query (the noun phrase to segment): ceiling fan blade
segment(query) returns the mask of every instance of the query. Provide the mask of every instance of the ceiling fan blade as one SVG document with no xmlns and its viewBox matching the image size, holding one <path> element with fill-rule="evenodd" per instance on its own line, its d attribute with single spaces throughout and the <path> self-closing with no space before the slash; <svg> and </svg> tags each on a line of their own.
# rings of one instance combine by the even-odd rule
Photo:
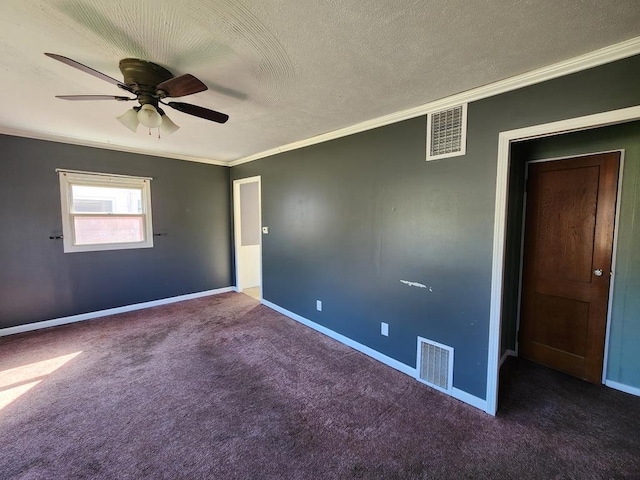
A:
<svg viewBox="0 0 640 480">
<path fill-rule="evenodd" d="M 128 101 L 137 100 L 136 98 L 132 98 L 123 96 L 103 95 L 60 95 L 55 98 L 74 101 L 81 100 L 107 100 Z"/>
<path fill-rule="evenodd" d="M 132 93 L 133 93 L 132 89 L 127 85 L 122 82 L 111 77 L 98 71 L 73 60 L 69 58 L 57 54 L 49 53 L 45 53 L 45 55 L 93 76 L 101 79 Z"/>
<path fill-rule="evenodd" d="M 219 123 L 225 123 L 229 118 L 229 116 L 223 113 L 211 110 L 203 107 L 181 102 L 168 102 L 167 105 L 179 111 L 205 119 Z"/>
<path fill-rule="evenodd" d="M 207 86 L 193 75 L 189 74 L 178 76 L 161 83 L 156 87 L 156 91 L 164 91 L 167 97 L 180 97 L 193 94 L 207 90 Z"/>
</svg>

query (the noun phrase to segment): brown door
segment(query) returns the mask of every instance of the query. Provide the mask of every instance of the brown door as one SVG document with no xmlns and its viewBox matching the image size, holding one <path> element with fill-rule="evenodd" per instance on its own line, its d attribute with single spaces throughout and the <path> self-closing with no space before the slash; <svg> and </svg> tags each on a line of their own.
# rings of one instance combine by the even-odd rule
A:
<svg viewBox="0 0 640 480">
<path fill-rule="evenodd" d="M 530 164 L 528 176 L 520 334 L 520 356 L 595 383 L 601 383 L 610 277 L 619 163 L 620 154 L 617 152 Z"/>
</svg>

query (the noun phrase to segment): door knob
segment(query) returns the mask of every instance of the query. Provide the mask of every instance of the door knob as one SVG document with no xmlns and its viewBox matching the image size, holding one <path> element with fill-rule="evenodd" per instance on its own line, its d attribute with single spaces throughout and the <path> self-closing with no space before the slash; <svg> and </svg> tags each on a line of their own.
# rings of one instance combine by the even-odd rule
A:
<svg viewBox="0 0 640 480">
<path fill-rule="evenodd" d="M 597 269 L 593 271 L 593 274 L 598 277 L 601 277 L 603 275 L 603 271 L 601 269 Z"/>
</svg>

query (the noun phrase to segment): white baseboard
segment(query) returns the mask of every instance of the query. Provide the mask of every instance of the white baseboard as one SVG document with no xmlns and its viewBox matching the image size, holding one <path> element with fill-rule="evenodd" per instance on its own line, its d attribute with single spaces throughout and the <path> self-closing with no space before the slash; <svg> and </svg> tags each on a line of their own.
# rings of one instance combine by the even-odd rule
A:
<svg viewBox="0 0 640 480">
<path fill-rule="evenodd" d="M 452 389 L 451 396 L 461 401 L 477 408 L 481 410 L 486 413 L 486 400 L 480 398 L 454 387 Z"/>
<path fill-rule="evenodd" d="M 268 301 L 263 299 L 261 303 L 266 306 L 321 333 L 350 347 L 368 356 L 413 378 L 417 378 L 417 372 L 416 368 L 411 367 L 347 337 L 318 324 Z M 459 400 L 475 407 L 481 410 L 485 411 L 486 407 L 486 401 L 454 387 L 451 392 L 451 396 Z"/>
<path fill-rule="evenodd" d="M 506 350 L 503 354 L 500 360 L 500 367 L 502 366 L 509 356 L 511 356 L 516 357 L 517 355 L 515 351 L 513 350 Z"/>
<path fill-rule="evenodd" d="M 56 326 L 122 313 L 188 300 L 213 295 L 225 293 L 233 291 L 233 287 L 222 288 L 167 298 L 146 302 L 81 314 L 64 317 L 0 329 L 0 337 Z"/>
<path fill-rule="evenodd" d="M 268 301 L 263 299 L 261 303 L 270 308 L 311 328 L 330 337 L 393 368 L 413 377 L 416 377 L 416 369 L 411 367 L 353 340 L 305 318 Z"/>
<path fill-rule="evenodd" d="M 611 388 L 636 396 L 640 396 L 640 388 L 627 385 L 609 380 L 605 380 L 605 385 Z"/>
</svg>

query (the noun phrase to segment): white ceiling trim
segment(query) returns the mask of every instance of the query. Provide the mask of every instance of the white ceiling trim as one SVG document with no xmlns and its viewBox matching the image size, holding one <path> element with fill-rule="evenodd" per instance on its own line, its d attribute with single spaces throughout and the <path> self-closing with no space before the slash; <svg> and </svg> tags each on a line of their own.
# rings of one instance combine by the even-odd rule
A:
<svg viewBox="0 0 640 480">
<path fill-rule="evenodd" d="M 186 155 L 175 154 L 171 154 L 164 152 L 156 151 L 104 142 L 92 141 L 76 137 L 57 135 L 47 133 L 24 130 L 12 129 L 0 126 L 0 134 L 54 142 L 82 146 L 111 150 L 137 154 L 203 163 L 222 166 L 229 166 L 228 162 Z"/>
<path fill-rule="evenodd" d="M 493 83 L 412 108 L 393 113 L 337 130 L 271 149 L 230 162 L 226 165 L 234 166 L 253 161 L 270 156 L 362 132 L 453 107 L 460 104 L 479 100 L 563 76 L 636 55 L 640 53 L 640 36 L 635 38 L 594 51 L 577 57 Z"/>
</svg>

